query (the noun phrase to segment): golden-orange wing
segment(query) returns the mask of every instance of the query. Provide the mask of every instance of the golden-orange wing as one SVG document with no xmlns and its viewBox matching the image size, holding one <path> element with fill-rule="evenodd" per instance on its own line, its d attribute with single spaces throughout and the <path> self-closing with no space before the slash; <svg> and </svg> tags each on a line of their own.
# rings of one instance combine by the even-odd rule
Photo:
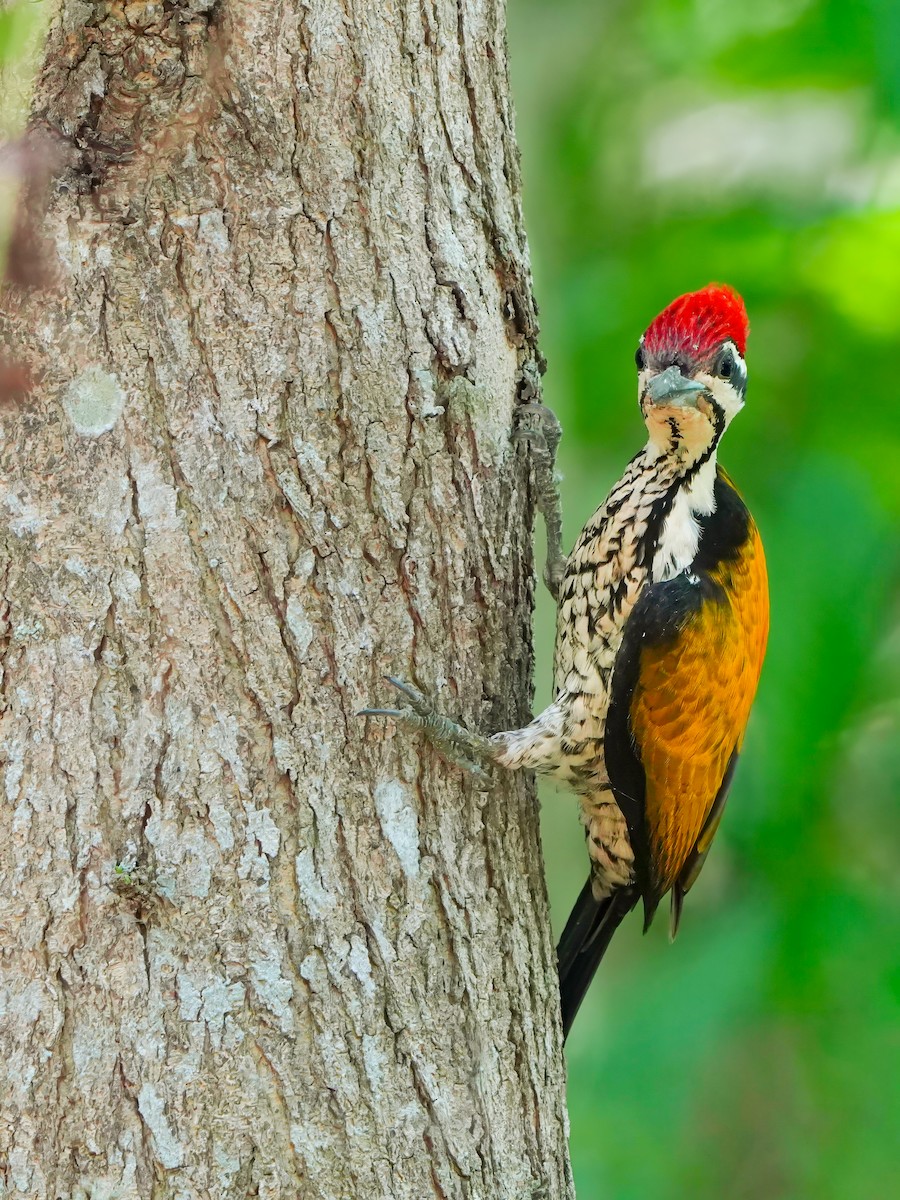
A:
<svg viewBox="0 0 900 1200">
<path fill-rule="evenodd" d="M 673 916 L 676 925 L 682 898 L 697 876 L 716 830 L 757 687 L 768 633 L 768 597 L 765 561 L 759 536 L 738 495 L 723 476 L 717 488 L 719 521 L 689 573 L 646 588 L 630 617 L 615 668 L 606 737 L 606 760 L 613 791 L 628 823 L 648 923 L 662 896 L 674 887 Z"/>
</svg>

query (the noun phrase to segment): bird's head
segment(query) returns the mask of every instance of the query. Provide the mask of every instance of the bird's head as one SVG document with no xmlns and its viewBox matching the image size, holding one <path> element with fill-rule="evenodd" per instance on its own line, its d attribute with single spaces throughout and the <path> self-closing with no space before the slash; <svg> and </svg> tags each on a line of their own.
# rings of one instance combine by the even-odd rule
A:
<svg viewBox="0 0 900 1200">
<path fill-rule="evenodd" d="M 642 337 L 635 356 L 639 374 L 639 401 L 652 443 L 662 452 L 693 460 L 710 455 L 733 416 L 743 407 L 747 376 L 744 356 L 749 325 L 743 300 L 731 287 L 712 283 L 701 290 L 678 297 L 655 318 Z"/>
</svg>

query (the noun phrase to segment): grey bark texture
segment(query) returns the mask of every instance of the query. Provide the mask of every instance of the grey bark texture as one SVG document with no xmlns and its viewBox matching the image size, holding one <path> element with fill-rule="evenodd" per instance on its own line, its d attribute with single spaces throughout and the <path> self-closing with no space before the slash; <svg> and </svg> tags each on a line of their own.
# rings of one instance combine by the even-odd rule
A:
<svg viewBox="0 0 900 1200">
<path fill-rule="evenodd" d="M 533 399 L 539 360 L 506 67 L 503 0 L 63 3 L 52 22 L 35 94 L 31 140 L 51 166 L 39 224 L 49 282 L 40 290 L 8 285 L 2 300 L 2 353 L 33 383 L 26 398 L 1 413 L 0 706 L 0 1193 L 10 1197 L 512 1198 L 571 1197 L 557 996 L 533 785 L 508 777 L 486 792 L 389 723 L 356 718 L 362 704 L 390 699 L 381 675 L 395 671 L 435 691 L 444 710 L 488 731 L 520 725 L 529 714 L 533 581 L 529 449 L 510 440 L 516 404 Z"/>
</svg>

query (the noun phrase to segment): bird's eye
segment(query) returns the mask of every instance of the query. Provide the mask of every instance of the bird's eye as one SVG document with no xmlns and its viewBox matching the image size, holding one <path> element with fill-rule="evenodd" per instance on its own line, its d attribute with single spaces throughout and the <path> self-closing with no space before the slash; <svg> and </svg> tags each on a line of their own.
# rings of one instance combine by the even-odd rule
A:
<svg viewBox="0 0 900 1200">
<path fill-rule="evenodd" d="M 639 345 L 635 353 L 635 362 L 639 371 L 644 369 L 646 365 L 646 356 L 643 345 Z"/>
<path fill-rule="evenodd" d="M 734 372 L 736 364 L 731 349 L 725 349 L 721 354 L 716 365 L 716 374 L 720 377 L 726 380 L 730 379 Z"/>
</svg>

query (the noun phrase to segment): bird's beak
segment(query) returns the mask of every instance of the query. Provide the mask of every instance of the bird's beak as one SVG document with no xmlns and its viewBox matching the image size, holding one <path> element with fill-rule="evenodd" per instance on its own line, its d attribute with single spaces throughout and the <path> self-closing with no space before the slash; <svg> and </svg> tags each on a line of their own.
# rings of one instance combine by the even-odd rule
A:
<svg viewBox="0 0 900 1200">
<path fill-rule="evenodd" d="M 671 366 L 650 380 L 648 390 L 651 401 L 656 405 L 662 407 L 690 407 L 697 408 L 699 396 L 706 390 L 703 384 L 685 377 L 677 366 Z"/>
</svg>

